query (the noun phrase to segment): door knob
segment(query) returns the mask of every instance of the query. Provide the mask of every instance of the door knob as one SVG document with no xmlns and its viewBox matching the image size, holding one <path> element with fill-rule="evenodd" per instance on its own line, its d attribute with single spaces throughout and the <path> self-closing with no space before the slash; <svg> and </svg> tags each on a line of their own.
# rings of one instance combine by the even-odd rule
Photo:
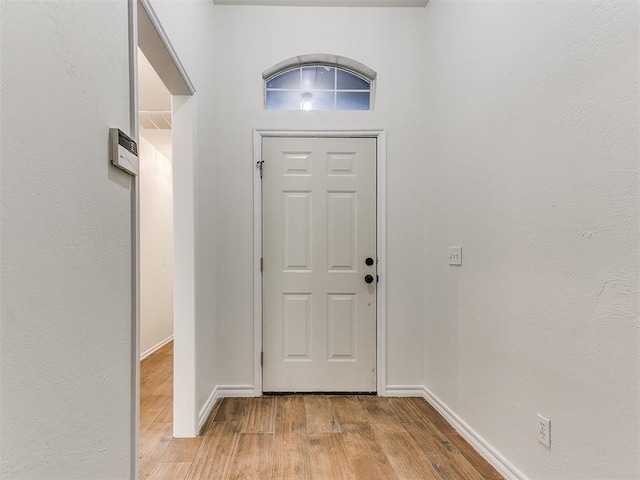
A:
<svg viewBox="0 0 640 480">
<path fill-rule="evenodd" d="M 367 257 L 365 260 L 365 264 L 368 266 L 372 266 L 374 263 L 374 259 L 370 257 Z"/>
<path fill-rule="evenodd" d="M 364 279 L 367 284 L 369 284 L 373 283 L 374 279 L 375 278 L 371 275 L 369 274 L 365 276 Z"/>
</svg>

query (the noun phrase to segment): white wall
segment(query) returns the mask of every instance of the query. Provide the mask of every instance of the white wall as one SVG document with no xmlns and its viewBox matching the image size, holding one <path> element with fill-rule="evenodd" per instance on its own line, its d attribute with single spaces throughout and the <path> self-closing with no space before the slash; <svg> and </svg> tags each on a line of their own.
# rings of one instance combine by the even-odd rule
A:
<svg viewBox="0 0 640 480">
<path fill-rule="evenodd" d="M 213 117 L 215 113 L 213 80 L 216 67 L 213 61 L 216 45 L 214 35 L 214 4 L 209 0 L 186 0 L 178 2 L 173 0 L 152 0 L 152 5 L 196 90 L 196 94 L 189 102 L 196 112 L 197 132 L 196 200 L 196 336 L 197 340 L 196 357 L 197 410 L 204 408 L 216 385 L 217 373 L 217 274 L 217 233 L 216 218 L 217 214 L 216 195 L 217 174 L 214 159 L 214 140 L 218 134 L 214 131 Z M 174 157 L 174 168 L 180 169 L 179 159 Z"/>
<path fill-rule="evenodd" d="M 145 138 L 146 132 L 142 129 L 139 140 L 140 176 L 140 346 L 141 357 L 173 336 L 173 201 L 172 163 Z M 150 132 L 161 132 L 157 130 Z"/>
<path fill-rule="evenodd" d="M 215 79 L 216 103 L 211 131 L 216 135 L 215 152 L 218 168 L 218 283 L 219 287 L 218 328 L 219 383 L 223 385 L 253 385 L 253 180 L 252 129 L 326 130 L 384 128 L 388 130 L 388 383 L 398 385 L 421 385 L 423 380 L 422 309 L 422 285 L 424 274 L 419 267 L 423 258 L 422 217 L 423 162 L 426 144 L 424 140 L 425 60 L 416 54 L 424 43 L 425 9 L 386 9 L 217 6 L 215 20 Z M 329 53 L 353 58 L 378 72 L 375 112 L 301 112 L 267 111 L 263 109 L 262 71 L 292 56 L 310 53 Z"/>
<path fill-rule="evenodd" d="M 0 476 L 7 479 L 130 479 L 132 464 L 132 392 L 131 177 L 108 164 L 108 127 L 117 127 L 129 131 L 129 66 L 127 3 L 120 1 L 4 1 L 0 2 L 1 57 L 1 245 Z"/>
<path fill-rule="evenodd" d="M 638 268 L 638 2 L 464 2 L 432 0 L 426 8 L 424 51 L 428 62 L 426 128 L 424 234 L 425 385 L 528 478 L 577 480 L 640 479 Z M 550 451 L 536 442 L 536 412 L 552 419 L 552 447 Z M 447 266 L 447 246 L 463 245 L 463 267 Z"/>
</svg>

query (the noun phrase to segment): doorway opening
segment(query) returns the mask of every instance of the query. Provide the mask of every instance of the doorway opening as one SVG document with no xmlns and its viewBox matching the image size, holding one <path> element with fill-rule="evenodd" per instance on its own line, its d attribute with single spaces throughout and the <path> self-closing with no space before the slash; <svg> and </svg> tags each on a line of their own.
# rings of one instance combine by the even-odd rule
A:
<svg viewBox="0 0 640 480">
<path fill-rule="evenodd" d="M 141 147 L 141 175 L 135 179 L 132 206 L 134 300 L 132 349 L 134 366 L 132 390 L 134 428 L 132 438 L 134 465 L 133 477 L 137 478 L 139 466 L 140 410 L 141 389 L 140 368 L 141 355 L 160 353 L 172 363 L 170 375 L 154 387 L 160 391 L 149 392 L 145 385 L 143 395 L 160 394 L 172 399 L 173 411 L 165 412 L 173 436 L 179 438 L 198 436 L 199 424 L 196 397 L 195 363 L 196 355 L 195 328 L 195 207 L 196 104 L 195 89 L 171 44 L 148 0 L 134 0 L 130 5 L 131 130 Z"/>
<path fill-rule="evenodd" d="M 138 49 L 138 105 L 139 117 L 140 203 L 140 355 L 141 361 L 166 345 L 172 346 L 174 335 L 173 302 L 173 197 L 172 152 L 172 126 L 171 95 L 143 52 Z"/>
<path fill-rule="evenodd" d="M 139 468 L 141 476 L 147 473 L 149 442 L 147 432 L 160 429 L 164 432 L 172 428 L 173 420 L 174 294 L 174 249 L 172 141 L 172 99 L 170 93 L 142 51 L 138 47 L 138 147 L 140 170 L 138 179 L 139 193 L 139 295 L 140 405 L 140 453 L 142 457 Z"/>
</svg>

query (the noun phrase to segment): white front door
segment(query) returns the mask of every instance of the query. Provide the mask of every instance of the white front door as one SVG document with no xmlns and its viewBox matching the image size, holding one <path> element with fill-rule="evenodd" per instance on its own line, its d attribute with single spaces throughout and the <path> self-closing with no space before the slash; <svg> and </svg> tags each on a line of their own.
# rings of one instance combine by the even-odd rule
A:
<svg viewBox="0 0 640 480">
<path fill-rule="evenodd" d="M 274 138 L 266 137 L 262 139 L 263 181 L 263 391 L 268 392 L 376 392 L 376 138 Z"/>
</svg>

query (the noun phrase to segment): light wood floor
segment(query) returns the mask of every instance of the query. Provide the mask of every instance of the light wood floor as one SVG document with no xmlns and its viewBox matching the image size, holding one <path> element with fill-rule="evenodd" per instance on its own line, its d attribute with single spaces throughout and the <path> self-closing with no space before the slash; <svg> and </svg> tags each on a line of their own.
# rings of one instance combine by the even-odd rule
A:
<svg viewBox="0 0 640 480">
<path fill-rule="evenodd" d="M 337 480 L 341 479 L 384 480 L 502 480 L 501 476 L 465 442 L 441 416 L 421 398 L 385 398 L 362 396 L 285 396 L 227 399 L 217 403 L 199 438 L 190 439 L 172 439 L 172 343 L 142 361 L 141 368 L 141 409 L 140 478 L 176 480 L 195 479 L 292 479 Z"/>
</svg>

